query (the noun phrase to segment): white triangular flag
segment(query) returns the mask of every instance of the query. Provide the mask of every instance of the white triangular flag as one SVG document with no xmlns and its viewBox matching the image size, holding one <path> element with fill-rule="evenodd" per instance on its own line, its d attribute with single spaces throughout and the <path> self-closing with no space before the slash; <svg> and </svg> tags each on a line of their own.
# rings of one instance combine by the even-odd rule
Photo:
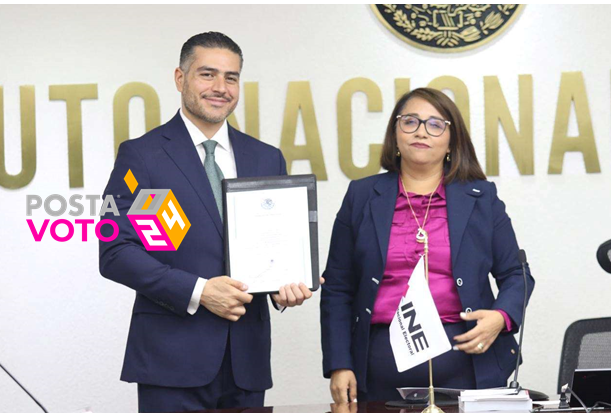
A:
<svg viewBox="0 0 611 413">
<path fill-rule="evenodd" d="M 402 298 L 391 323 L 389 333 L 391 345 L 398 371 L 403 372 L 450 350 L 451 346 L 444 329 L 428 286 L 424 272 L 424 259 L 421 257 L 410 278 L 407 293 Z"/>
</svg>

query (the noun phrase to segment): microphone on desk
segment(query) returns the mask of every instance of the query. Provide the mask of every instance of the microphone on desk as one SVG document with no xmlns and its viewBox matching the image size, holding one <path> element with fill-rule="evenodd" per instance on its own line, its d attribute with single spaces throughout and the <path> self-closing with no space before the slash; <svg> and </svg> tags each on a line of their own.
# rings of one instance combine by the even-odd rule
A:
<svg viewBox="0 0 611 413">
<path fill-rule="evenodd" d="M 597 253 L 597 259 L 599 264 L 606 272 L 611 273 L 611 240 L 608 240 L 599 246 Z"/>
<path fill-rule="evenodd" d="M 29 393 L 29 392 L 20 382 L 14 377 L 11 374 L 2 364 L 0 364 L 0 368 L 2 368 L 8 375 L 12 380 L 16 382 L 19 386 L 45 413 L 49 412 L 43 407 L 41 403 L 36 400 L 33 395 Z"/>
<path fill-rule="evenodd" d="M 524 281 L 524 295 L 523 308 L 522 321 L 520 330 L 520 334 L 518 346 L 518 353 L 515 372 L 513 381 L 511 381 L 509 388 L 515 389 L 518 393 L 521 389 L 518 380 L 519 367 L 520 363 L 522 346 L 523 342 L 523 334 L 525 326 L 525 318 L 526 308 L 528 296 L 528 288 L 526 270 L 527 260 L 525 251 L 521 248 L 518 252 L 518 258 L 521 264 Z"/>
</svg>

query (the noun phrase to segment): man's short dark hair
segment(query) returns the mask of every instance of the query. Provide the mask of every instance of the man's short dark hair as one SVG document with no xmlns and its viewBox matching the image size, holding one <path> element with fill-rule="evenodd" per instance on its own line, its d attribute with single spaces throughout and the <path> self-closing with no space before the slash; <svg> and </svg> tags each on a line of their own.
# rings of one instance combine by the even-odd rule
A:
<svg viewBox="0 0 611 413">
<path fill-rule="evenodd" d="M 184 43 L 181 50 L 179 66 L 183 72 L 188 71 L 191 63 L 195 48 L 199 46 L 205 48 L 217 48 L 230 50 L 240 57 L 240 69 L 243 64 L 243 58 L 242 51 L 238 45 L 230 38 L 224 34 L 219 32 L 205 32 L 193 36 Z"/>
</svg>

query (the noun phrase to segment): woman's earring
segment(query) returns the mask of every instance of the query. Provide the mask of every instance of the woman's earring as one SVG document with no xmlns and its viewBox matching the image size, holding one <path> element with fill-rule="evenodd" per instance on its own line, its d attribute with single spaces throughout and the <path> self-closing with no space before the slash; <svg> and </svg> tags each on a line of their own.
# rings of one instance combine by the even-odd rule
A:
<svg viewBox="0 0 611 413">
<path fill-rule="evenodd" d="M 448 152 L 446 156 L 446 161 L 449 162 L 450 162 L 451 158 L 450 157 L 450 153 Z"/>
<path fill-rule="evenodd" d="M 396 156 L 399 157 L 401 156 L 401 154 L 397 146 L 397 149 Z"/>
</svg>

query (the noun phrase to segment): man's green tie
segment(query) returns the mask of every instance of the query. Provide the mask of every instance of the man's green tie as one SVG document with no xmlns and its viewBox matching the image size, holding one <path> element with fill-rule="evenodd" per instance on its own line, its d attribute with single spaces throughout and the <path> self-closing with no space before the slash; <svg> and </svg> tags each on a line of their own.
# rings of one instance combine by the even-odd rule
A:
<svg viewBox="0 0 611 413">
<path fill-rule="evenodd" d="M 222 220 L 223 220 L 222 191 L 221 183 L 224 178 L 223 174 L 216 162 L 214 152 L 217 145 L 216 141 L 208 140 L 203 143 L 206 155 L 204 162 L 204 167 L 209 180 L 216 203 Z"/>
</svg>

